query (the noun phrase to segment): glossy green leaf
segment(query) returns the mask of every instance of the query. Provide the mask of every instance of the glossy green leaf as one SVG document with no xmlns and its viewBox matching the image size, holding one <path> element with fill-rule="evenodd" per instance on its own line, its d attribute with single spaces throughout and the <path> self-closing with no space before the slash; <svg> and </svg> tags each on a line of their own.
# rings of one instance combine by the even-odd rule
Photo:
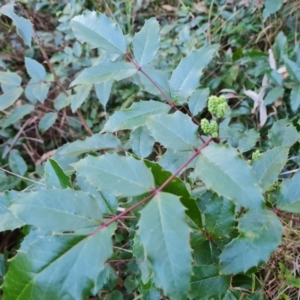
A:
<svg viewBox="0 0 300 300">
<path fill-rule="evenodd" d="M 152 115 L 147 118 L 147 126 L 155 140 L 157 141 L 166 147 L 179 151 L 190 151 L 198 147 L 202 143 L 199 140 L 197 133 L 198 128 L 196 124 L 194 124 L 189 116 L 177 110 L 173 115 L 162 114 Z"/>
<path fill-rule="evenodd" d="M 30 77 L 36 81 L 38 81 L 45 80 L 46 76 L 46 71 L 43 65 L 38 62 L 35 60 L 28 57 L 25 57 L 25 62 L 26 70 Z"/>
<path fill-rule="evenodd" d="M 70 156 L 78 156 L 85 153 L 99 151 L 99 150 L 121 148 L 122 146 L 120 140 L 113 135 L 111 134 L 94 134 L 93 136 L 89 137 L 88 137 L 84 140 L 78 140 L 74 142 L 66 144 L 60 152 L 61 155 Z"/>
<path fill-rule="evenodd" d="M 263 198 L 257 181 L 250 167 L 244 159 L 232 148 L 228 146 L 217 144 L 211 144 L 203 150 L 198 158 L 196 163 L 195 174 L 199 176 L 206 186 L 206 187 L 231 200 L 237 205 L 243 206 L 249 208 L 261 209 L 263 205 Z"/>
<path fill-rule="evenodd" d="M 227 290 L 230 286 L 230 276 L 219 275 L 219 265 L 203 265 L 201 266 L 193 266 L 193 275 L 191 281 L 190 299 L 203 299 L 222 298 L 225 294 Z"/>
<path fill-rule="evenodd" d="M 0 195 L 0 231 L 13 230 L 17 228 L 19 228 L 25 225 L 25 223 L 20 219 L 13 215 L 11 211 L 7 208 L 14 197 L 17 197 L 17 193 L 14 191 L 9 191 L 11 192 L 6 192 Z"/>
<path fill-rule="evenodd" d="M 283 0 L 265 0 L 264 3 L 265 7 L 263 13 L 263 21 L 265 22 L 266 20 L 270 15 L 275 13 L 280 10 L 281 7 L 283 3 Z"/>
<path fill-rule="evenodd" d="M 8 85 L 14 87 L 20 87 L 22 79 L 18 74 L 14 72 L 6 71 L 7 72 L 0 71 L 0 83 L 3 84 Z"/>
<path fill-rule="evenodd" d="M 299 84 L 300 80 L 300 71 L 297 63 L 291 60 L 287 57 L 284 57 L 284 60 L 286 68 L 288 73 L 294 81 L 298 82 Z"/>
<path fill-rule="evenodd" d="M 128 129 L 134 129 L 140 126 L 145 125 L 147 116 L 154 115 L 162 113 L 167 113 L 170 109 L 169 105 L 156 101 L 151 100 L 149 101 L 142 101 L 134 103 L 129 109 L 121 110 L 116 112 L 110 117 L 106 123 L 102 132 L 114 132 L 119 130 Z"/>
<path fill-rule="evenodd" d="M 25 116 L 29 114 L 34 110 L 34 106 L 32 105 L 26 104 L 15 108 L 7 118 L 3 121 L 1 125 L 3 129 L 9 126 L 14 123 L 15 123 L 21 119 Z"/>
<path fill-rule="evenodd" d="M 199 81 L 202 74 L 203 68 L 207 66 L 218 48 L 215 44 L 210 46 L 205 46 L 198 50 L 194 51 L 187 56 L 181 60 L 179 64 L 173 72 L 169 82 L 171 91 L 172 99 L 175 103 L 180 104 L 186 103 L 189 97 L 199 85 Z"/>
<path fill-rule="evenodd" d="M 205 217 L 205 229 L 208 235 L 215 239 L 221 239 L 225 237 L 230 237 L 230 234 L 233 230 L 236 222 L 235 217 L 235 205 L 230 201 L 225 198 L 218 197 L 215 193 L 208 203 L 206 209 L 204 213 Z"/>
<path fill-rule="evenodd" d="M 41 119 L 38 126 L 40 131 L 43 132 L 47 131 L 55 122 L 58 116 L 56 112 L 48 112 L 50 113 L 46 113 Z"/>
<path fill-rule="evenodd" d="M 131 157 L 123 157 L 116 154 L 106 154 L 99 157 L 88 156 L 76 163 L 72 164 L 78 175 L 85 177 L 87 181 L 96 186 L 100 190 L 109 192 L 115 195 L 127 197 L 140 195 L 151 191 L 155 186 L 153 177 L 150 170 L 145 165 L 143 161 L 139 161 Z"/>
<path fill-rule="evenodd" d="M 81 43 L 87 42 L 92 48 L 96 48 L 101 47 L 109 52 L 120 53 L 126 53 L 126 48 L 125 39 L 120 27 L 104 14 L 96 12 L 86 11 L 81 15 L 77 16 L 72 19 L 70 23 L 75 36 Z"/>
<path fill-rule="evenodd" d="M 146 253 L 142 244 L 141 243 L 139 235 L 136 234 L 134 238 L 133 247 L 133 254 L 137 261 L 138 266 L 141 272 L 141 278 L 144 284 L 146 284 L 149 280 L 152 274 L 150 264 L 147 258 Z"/>
<path fill-rule="evenodd" d="M 300 105 L 300 85 L 295 85 L 292 89 L 290 95 L 290 103 L 291 109 L 295 112 L 297 111 Z"/>
<path fill-rule="evenodd" d="M 209 88 L 205 88 L 203 89 L 199 89 L 194 92 L 191 96 L 188 102 L 189 109 L 192 114 L 194 116 L 202 112 L 202 110 L 206 107 L 207 103 L 207 100 L 209 96 L 210 91 Z"/>
<path fill-rule="evenodd" d="M 259 157 L 255 159 L 252 165 L 254 173 L 256 177 L 259 182 L 263 192 L 267 191 L 272 185 L 272 184 L 278 180 L 278 176 L 280 172 L 284 166 L 286 162 L 288 157 L 288 153 L 289 149 L 286 147 L 276 147 L 268 150 Z"/>
<path fill-rule="evenodd" d="M 43 230 L 60 231 L 67 231 L 80 229 L 99 225 L 102 220 L 102 213 L 96 200 L 87 193 L 66 189 L 63 190 L 55 189 L 53 190 L 42 190 L 22 195 L 22 197 L 15 199 L 9 207 L 9 208 L 13 213 L 27 224 L 32 225 Z"/>
<path fill-rule="evenodd" d="M 268 260 L 270 256 L 280 244 L 282 232 L 282 226 L 280 221 L 274 213 L 268 210 L 249 210 L 239 221 L 238 229 L 240 233 L 238 237 L 232 240 L 225 248 L 220 256 L 221 268 L 221 274 L 235 274 L 248 271 L 250 268 L 255 267 Z"/>
<path fill-rule="evenodd" d="M 283 32 L 281 31 L 280 31 L 277 36 L 275 40 L 274 48 L 273 46 L 275 56 L 279 59 L 283 58 L 286 53 L 287 43 L 287 39 Z"/>
<path fill-rule="evenodd" d="M 299 185 L 300 179 L 300 173 L 298 170 L 298 172 L 294 174 L 294 176 L 290 179 L 283 181 L 280 187 L 280 189 L 278 197 L 276 197 L 277 207 L 281 210 L 293 213 L 300 213 L 300 183 Z"/>
<path fill-rule="evenodd" d="M 268 93 L 264 100 L 264 104 L 266 105 L 270 105 L 274 103 L 280 98 L 284 95 L 284 88 L 280 87 L 276 87 L 272 89 L 268 92 Z"/>
<path fill-rule="evenodd" d="M 100 102 L 103 106 L 106 111 L 106 105 L 109 99 L 110 94 L 112 85 L 113 84 L 113 80 L 108 80 L 106 81 L 101 83 L 95 84 L 95 88 L 97 96 Z"/>
<path fill-rule="evenodd" d="M 49 159 L 49 162 L 53 169 L 60 183 L 62 189 L 69 188 L 73 188 L 71 183 L 71 179 L 70 176 L 66 175 L 63 170 L 55 160 L 51 159 Z"/>
<path fill-rule="evenodd" d="M 181 203 L 185 206 L 186 210 L 186 215 L 200 228 L 202 228 L 202 224 L 201 215 L 197 204 L 195 200 L 191 196 L 187 189 L 186 184 L 180 178 L 176 177 L 162 190 L 164 191 L 180 197 Z M 145 164 L 150 168 L 155 180 L 155 185 L 158 187 L 162 185 L 166 180 L 172 176 L 172 173 L 167 171 L 162 168 L 159 164 L 145 160 Z"/>
<path fill-rule="evenodd" d="M 23 92 L 23 88 L 19 87 L 12 87 L 10 90 L 6 91 L 0 95 L 0 110 L 4 110 L 6 109 L 15 103 L 15 101 L 19 99 L 20 96 Z"/>
<path fill-rule="evenodd" d="M 22 176 L 26 173 L 28 169 L 27 165 L 25 161 L 20 154 L 18 150 L 14 149 L 13 148 L 10 152 L 9 157 L 9 166 L 12 172 L 14 173 Z"/>
<path fill-rule="evenodd" d="M 283 119 L 275 122 L 270 130 L 269 129 L 268 137 L 273 147 L 277 147 L 279 146 L 286 147 L 290 147 L 295 143 L 297 142 L 298 138 L 298 133 L 295 127 L 285 119 Z"/>
<path fill-rule="evenodd" d="M 241 153 L 246 152 L 252 149 L 253 148 L 260 137 L 260 135 L 256 129 L 251 129 L 246 131 L 245 131 L 242 136 L 239 140 L 238 144 L 238 148 Z"/>
<path fill-rule="evenodd" d="M 155 141 L 151 135 L 150 136 L 150 131 L 148 130 L 146 126 L 141 126 L 132 131 L 132 132 L 130 136 L 130 140 L 132 149 L 134 153 L 138 156 L 142 158 L 144 158 L 150 155 L 152 151 Z"/>
<path fill-rule="evenodd" d="M 8 3 L 10 4 L 3 5 L 0 9 L 0 15 L 3 14 L 7 16 L 12 19 L 15 26 L 16 26 L 18 35 L 20 36 L 29 47 L 31 47 L 31 41 L 33 34 L 33 28 L 31 22 L 28 20 L 15 14 L 14 11 L 14 3 Z"/>
<path fill-rule="evenodd" d="M 44 234 L 41 232 L 34 232 L 25 238 L 21 248 L 11 262 L 9 270 L 6 275 L 5 282 L 3 286 L 4 294 L 3 300 L 20 299 L 18 300 L 39 299 L 50 299 L 54 300 L 67 299 L 81 300 L 89 296 L 90 292 L 97 283 L 98 278 L 104 268 L 106 260 L 113 254 L 111 236 L 114 231 L 114 225 L 108 228 L 105 228 L 93 235 L 73 234 Z"/>
<path fill-rule="evenodd" d="M 77 111 L 77 110 L 87 98 L 89 96 L 92 86 L 92 84 L 84 84 L 86 85 L 81 85 L 74 87 L 75 95 L 72 95 L 71 108 L 73 113 Z"/>
<path fill-rule="evenodd" d="M 154 17 L 147 20 L 141 30 L 135 34 L 132 42 L 133 46 L 133 51 L 134 57 L 137 63 L 141 66 L 145 65 L 149 63 L 154 59 L 157 52 L 159 48 L 160 43 L 159 24 Z"/>
<path fill-rule="evenodd" d="M 131 63 L 123 62 L 105 62 L 100 64 L 84 69 L 75 80 L 71 82 L 70 87 L 80 84 L 93 84 L 102 83 L 108 81 L 114 80 L 118 81 L 129 77 L 133 75 L 137 72 L 137 68 Z"/>
<path fill-rule="evenodd" d="M 167 193 L 161 192 L 152 199 L 142 211 L 139 223 L 139 233 L 141 241 L 151 262 L 159 283 L 167 296 L 173 299 L 185 299 L 189 288 L 189 284 L 191 273 L 191 250 L 188 242 L 189 238 L 189 228 L 185 221 L 184 207 L 180 202 L 179 197 Z"/>
<path fill-rule="evenodd" d="M 33 86 L 33 93 L 36 98 L 42 103 L 44 103 L 44 102 L 47 98 L 48 93 L 50 88 L 50 83 L 45 82 L 41 82 L 36 84 Z"/>
</svg>

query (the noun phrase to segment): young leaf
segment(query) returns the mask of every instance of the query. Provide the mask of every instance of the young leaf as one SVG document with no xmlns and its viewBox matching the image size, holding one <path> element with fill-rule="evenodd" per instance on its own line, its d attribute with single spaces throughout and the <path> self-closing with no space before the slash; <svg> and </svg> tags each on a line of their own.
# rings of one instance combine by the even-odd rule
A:
<svg viewBox="0 0 300 300">
<path fill-rule="evenodd" d="M 132 149 L 134 153 L 138 156 L 142 158 L 144 158 L 150 155 L 152 151 L 155 141 L 151 135 L 150 136 L 150 131 L 148 130 L 146 126 L 140 126 L 133 131 L 131 132 L 130 139 Z"/>
<path fill-rule="evenodd" d="M 139 233 L 141 241 L 152 264 L 155 273 L 161 286 L 166 294 L 172 299 L 185 299 L 188 291 L 191 273 L 191 251 L 189 243 L 189 228 L 185 221 L 184 207 L 180 202 L 179 197 L 167 193 L 161 192 L 152 199 L 142 211 L 139 223 Z"/>
<path fill-rule="evenodd" d="M 5 282 L 3 286 L 4 296 L 3 300 L 18 299 L 22 300 L 29 299 L 84 299 L 90 295 L 90 291 L 97 285 L 98 278 L 105 266 L 105 262 L 113 254 L 111 237 L 114 231 L 114 226 L 110 226 L 109 228 L 105 228 L 93 235 L 73 234 L 44 234 L 38 231 L 29 234 L 22 243 L 21 248 L 11 262 L 9 270 L 5 278 Z"/>
<path fill-rule="evenodd" d="M 140 195 L 151 191 L 155 186 L 153 177 L 150 170 L 145 165 L 143 161 L 139 161 L 131 157 L 122 157 L 116 154 L 106 154 L 99 157 L 88 156 L 76 163 L 72 164 L 78 175 L 86 177 L 86 180 L 97 187 L 100 191 L 106 191 L 114 194 L 114 195 L 127 197 Z"/>
<path fill-rule="evenodd" d="M 64 145 L 63 149 L 61 149 L 60 154 L 60 155 L 69 156 L 78 156 L 85 153 L 99 151 L 99 150 L 121 148 L 122 146 L 120 140 L 111 134 L 94 134 L 93 136 L 89 137 L 88 137 L 84 140 L 76 140 L 75 142 L 69 143 Z"/>
<path fill-rule="evenodd" d="M 300 184 L 299 186 L 300 178 L 300 173 L 298 170 L 291 179 L 283 181 L 280 188 L 279 194 L 277 198 L 277 207 L 282 210 L 285 211 L 293 213 L 300 213 L 300 188 L 299 190 Z"/>
<path fill-rule="evenodd" d="M 245 131 L 243 135 L 239 140 L 238 148 L 241 153 L 246 152 L 252 149 L 258 140 L 260 136 L 256 129 L 251 129 L 246 131 Z"/>
<path fill-rule="evenodd" d="M 34 107 L 33 105 L 25 104 L 21 106 L 15 108 L 7 118 L 2 122 L 1 127 L 4 129 L 14 123 L 15 123 L 21 119 L 26 115 L 30 114 L 34 109 Z"/>
<path fill-rule="evenodd" d="M 75 95 L 72 95 L 71 107 L 72 111 L 72 112 L 76 112 L 77 110 L 87 98 L 89 94 L 92 87 L 92 84 L 84 84 L 86 85 L 81 85 L 74 87 Z"/>
<path fill-rule="evenodd" d="M 295 127 L 285 119 L 283 119 L 275 122 L 270 130 L 269 129 L 268 137 L 273 147 L 277 147 L 279 146 L 286 147 L 290 147 L 295 143 L 297 142 L 298 138 L 298 133 Z"/>
<path fill-rule="evenodd" d="M 135 35 L 132 42 L 133 48 L 134 57 L 137 63 L 141 66 L 145 65 L 154 60 L 156 54 L 159 48 L 160 40 L 159 28 L 159 24 L 155 18 L 149 18 L 145 23 L 141 30 L 137 33 Z"/>
<path fill-rule="evenodd" d="M 108 120 L 103 128 L 102 132 L 114 132 L 119 130 L 128 129 L 134 129 L 137 127 L 145 125 L 146 120 L 147 116 L 163 113 L 166 113 L 170 111 L 170 107 L 166 104 L 156 101 L 151 100 L 149 101 L 141 101 L 133 104 L 130 108 L 123 110 L 115 112 Z"/>
<path fill-rule="evenodd" d="M 205 217 L 205 229 L 207 233 L 214 239 L 221 239 L 225 237 L 229 237 L 234 227 L 236 221 L 235 218 L 235 207 L 233 203 L 225 198 L 218 197 L 215 193 L 208 203 L 206 209 L 204 213 Z"/>
<path fill-rule="evenodd" d="M 13 2 L 8 4 L 4 5 L 0 8 L 0 15 L 3 14 L 7 16 L 12 19 L 15 26 L 16 26 L 18 35 L 20 36 L 29 47 L 31 47 L 31 41 L 33 34 L 33 30 L 31 22 L 28 20 L 15 14 L 14 11 L 14 6 Z"/>
<path fill-rule="evenodd" d="M 49 162 L 53 169 L 60 183 L 62 189 L 69 188 L 73 189 L 71 182 L 71 178 L 65 174 L 61 167 L 59 165 L 55 160 L 51 159 L 49 159 Z"/>
<path fill-rule="evenodd" d="M 20 96 L 23 92 L 23 88 L 19 87 L 12 87 L 12 88 L 6 91 L 0 95 L 0 110 L 4 110 L 6 109 L 15 103 L 15 101 L 19 99 Z"/>
<path fill-rule="evenodd" d="M 92 48 L 96 48 L 100 47 L 104 49 L 109 52 L 120 53 L 126 53 L 126 48 L 125 39 L 120 27 L 104 14 L 96 12 L 87 11 L 80 15 L 75 17 L 71 20 L 70 24 L 76 38 L 82 43 L 87 42 Z"/>
<path fill-rule="evenodd" d="M 12 172 L 22 176 L 27 172 L 28 168 L 26 163 L 20 154 L 18 150 L 14 149 L 13 148 L 10 152 L 9 157 L 9 166 Z"/>
<path fill-rule="evenodd" d="M 196 202 L 193 198 L 191 198 L 190 194 L 187 189 L 186 185 L 180 178 L 176 177 L 162 190 L 164 191 L 180 197 L 181 203 L 185 206 L 186 210 L 186 215 L 200 228 L 202 228 L 202 223 L 200 211 Z M 161 186 L 172 174 L 162 168 L 159 164 L 145 160 L 145 164 L 150 168 L 152 173 L 154 177 L 155 183 L 157 187 Z"/>
<path fill-rule="evenodd" d="M 209 46 L 205 46 L 198 50 L 192 52 L 186 57 L 181 60 L 179 64 L 173 72 L 171 77 L 169 81 L 171 93 L 173 101 L 177 104 L 183 104 L 187 102 L 188 98 L 194 91 L 199 85 L 199 81 L 202 74 L 203 68 L 207 66 L 212 58 L 215 52 L 219 47 L 215 45 L 211 45 Z"/>
<path fill-rule="evenodd" d="M 190 111 L 194 116 L 200 113 L 206 107 L 206 103 L 210 92 L 209 88 L 205 88 L 203 89 L 199 89 L 194 92 L 190 98 L 188 102 L 189 109 Z"/>
<path fill-rule="evenodd" d="M 200 266 L 193 266 L 193 275 L 191 281 L 191 289 L 189 293 L 191 298 L 196 299 L 206 299 L 217 298 L 219 299 L 223 297 L 230 286 L 230 276 L 219 275 L 219 265 L 202 265 Z"/>
<path fill-rule="evenodd" d="M 273 212 L 266 210 L 249 210 L 239 221 L 239 225 L 238 227 L 240 234 L 237 238 L 231 241 L 225 248 L 220 257 L 221 267 L 221 274 L 235 274 L 248 271 L 250 268 L 258 266 L 261 263 L 266 261 L 281 242 L 282 228 L 281 222 Z"/>
<path fill-rule="evenodd" d="M 43 132 L 47 131 L 55 122 L 58 116 L 56 112 L 48 112 L 50 113 L 46 113 L 41 119 L 38 126 L 40 131 Z"/>
<path fill-rule="evenodd" d="M 256 177 L 259 182 L 263 192 L 267 191 L 278 178 L 280 172 L 285 164 L 287 160 L 289 148 L 285 147 L 276 147 L 268 150 L 259 157 L 255 159 L 252 165 L 254 173 Z"/>
<path fill-rule="evenodd" d="M 70 231 L 99 225 L 102 219 L 102 213 L 96 200 L 87 193 L 67 189 L 63 190 L 56 189 L 58 190 L 40 190 L 36 192 L 25 194 L 18 198 L 13 200 L 8 209 L 27 224 L 32 225 L 43 230 L 60 231 Z"/>
<path fill-rule="evenodd" d="M 235 204 L 249 208 L 261 209 L 263 205 L 263 198 L 257 181 L 249 166 L 232 147 L 216 144 L 211 144 L 203 150 L 197 160 L 195 172 L 209 189 L 212 189 L 220 195 L 234 201 Z"/>
<path fill-rule="evenodd" d="M 46 71 L 43 65 L 38 62 L 35 60 L 28 57 L 25 57 L 25 62 L 26 70 L 28 74 L 33 80 L 38 81 L 45 80 L 46 76 Z"/>
<path fill-rule="evenodd" d="M 95 86 L 96 94 L 101 104 L 103 105 L 105 111 L 106 109 L 106 105 L 109 99 L 110 94 L 112 85 L 113 84 L 113 80 L 108 80 L 106 81 L 101 83 L 95 84 Z"/>
<path fill-rule="evenodd" d="M 194 124 L 189 116 L 177 110 L 173 115 L 162 114 L 152 115 L 147 118 L 147 126 L 155 140 L 163 145 L 168 148 L 179 151 L 190 151 L 199 146 L 201 142 L 197 135 L 198 126 Z"/>
<path fill-rule="evenodd" d="M 133 75 L 137 72 L 137 68 L 131 63 L 123 62 L 105 62 L 88 68 L 87 68 L 82 72 L 79 75 L 76 79 L 71 82 L 70 87 L 80 84 L 93 84 L 102 83 L 108 81 L 114 80 L 118 81 L 129 77 Z"/>
</svg>

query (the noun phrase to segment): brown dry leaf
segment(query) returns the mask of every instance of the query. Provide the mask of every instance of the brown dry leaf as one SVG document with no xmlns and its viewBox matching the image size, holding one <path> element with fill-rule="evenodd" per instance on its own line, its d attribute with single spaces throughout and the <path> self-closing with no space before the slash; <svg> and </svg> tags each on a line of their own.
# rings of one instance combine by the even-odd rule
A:
<svg viewBox="0 0 300 300">
<path fill-rule="evenodd" d="M 167 4 L 166 5 L 162 5 L 162 8 L 168 11 L 172 11 L 176 12 L 177 10 L 177 8 Z"/>
<path fill-rule="evenodd" d="M 200 12 L 207 13 L 208 13 L 208 9 L 204 1 L 202 2 L 193 3 L 193 5 L 194 9 L 195 9 Z"/>
</svg>

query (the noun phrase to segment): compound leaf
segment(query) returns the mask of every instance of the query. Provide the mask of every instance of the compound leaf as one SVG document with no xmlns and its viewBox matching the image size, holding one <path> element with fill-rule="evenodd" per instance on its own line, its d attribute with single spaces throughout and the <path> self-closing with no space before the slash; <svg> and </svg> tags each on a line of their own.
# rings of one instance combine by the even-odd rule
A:
<svg viewBox="0 0 300 300">
<path fill-rule="evenodd" d="M 181 60 L 179 64 L 173 72 L 169 81 L 172 98 L 175 103 L 180 104 L 186 103 L 189 97 L 199 85 L 199 81 L 202 74 L 203 68 L 207 66 L 212 58 L 215 52 L 219 48 L 215 44 L 210 46 L 205 46 L 198 50 L 194 51 L 187 56 Z"/>
<path fill-rule="evenodd" d="M 75 36 L 81 43 L 87 42 L 92 48 L 96 48 L 101 47 L 109 52 L 120 53 L 126 53 L 126 48 L 125 39 L 120 27 L 104 14 L 96 12 L 86 11 L 81 15 L 77 16 L 72 19 L 70 23 Z"/>
<path fill-rule="evenodd" d="M 178 151 L 190 151 L 199 146 L 200 142 L 197 133 L 198 126 L 194 124 L 189 116 L 177 110 L 173 115 L 159 114 L 147 117 L 147 125 L 154 139 L 166 147 Z"/>
<path fill-rule="evenodd" d="M 136 62 L 141 66 L 146 65 L 154 59 L 157 52 L 159 48 L 160 40 L 159 28 L 159 24 L 155 18 L 149 18 L 145 23 L 141 30 L 135 34 L 132 42 L 133 46 L 133 51 Z"/>
<path fill-rule="evenodd" d="M 3 300 L 17 299 L 21 300 L 34 299 L 51 299 L 55 300 L 64 299 L 73 299 L 79 300 L 84 299 L 89 296 L 91 291 L 97 284 L 98 278 L 105 267 L 105 261 L 113 254 L 111 237 L 114 231 L 114 225 L 108 228 L 104 228 L 98 232 L 92 235 L 82 234 L 44 234 L 38 231 L 29 234 L 22 243 L 21 248 L 11 262 L 9 270 L 5 278 L 5 282 L 3 286 L 4 294 Z"/>
<path fill-rule="evenodd" d="M 221 274 L 235 274 L 248 271 L 251 268 L 257 266 L 261 263 L 266 261 L 281 242 L 282 228 L 281 222 L 278 218 L 272 211 L 264 210 L 249 210 L 239 221 L 238 229 L 240 233 L 238 237 L 232 240 L 225 248 L 220 256 L 221 268 Z"/>
<path fill-rule="evenodd" d="M 153 269 L 165 293 L 172 299 L 185 299 L 187 293 L 189 289 L 189 285 L 191 273 L 191 251 L 189 243 L 189 228 L 185 221 L 185 216 L 184 207 L 180 202 L 179 197 L 167 193 L 161 192 L 153 198 L 141 212 L 139 224 L 139 235 L 148 257 L 152 263 Z"/>
<path fill-rule="evenodd" d="M 243 206 L 247 208 L 253 208 L 260 209 L 263 205 L 263 198 L 257 181 L 250 167 L 232 147 L 216 144 L 213 143 L 201 151 L 201 153 L 197 160 L 196 165 L 195 172 L 209 189 L 212 189 L 220 195 L 234 201 L 236 205 Z"/>
<path fill-rule="evenodd" d="M 102 219 L 102 213 L 96 200 L 87 193 L 80 191 L 76 191 L 68 189 L 58 190 L 43 190 L 21 195 L 23 196 L 13 200 L 9 208 L 13 213 L 27 224 L 32 225 L 43 230 L 62 231 L 67 231 L 80 229 L 99 225 Z"/>
<path fill-rule="evenodd" d="M 169 105 L 156 101 L 151 100 L 149 101 L 141 101 L 133 104 L 130 108 L 116 112 L 110 117 L 106 123 L 102 132 L 114 132 L 119 130 L 128 129 L 134 129 L 137 127 L 145 125 L 147 115 L 148 116 L 163 113 L 167 113 L 170 109 Z"/>
<path fill-rule="evenodd" d="M 280 172 L 285 164 L 287 160 L 289 148 L 285 147 L 275 147 L 277 148 L 270 149 L 264 153 L 259 157 L 255 159 L 252 165 L 254 173 L 256 177 L 259 182 L 263 192 L 267 191 L 278 178 Z"/>
<path fill-rule="evenodd" d="M 136 160 L 132 157 L 122 157 L 116 154 L 106 154 L 99 157 L 88 156 L 76 163 L 72 164 L 78 175 L 83 176 L 93 185 L 94 185 L 100 190 L 109 192 L 115 195 L 127 197 L 140 195 L 151 191 L 155 186 L 153 177 L 150 170 L 145 165 L 143 161 Z"/>
<path fill-rule="evenodd" d="M 89 137 L 88 137 L 84 140 L 78 140 L 74 142 L 70 143 L 64 145 L 63 149 L 60 152 L 61 155 L 68 156 L 78 156 L 85 153 L 90 152 L 94 152 L 99 150 L 108 149 L 113 149 L 122 147 L 120 140 L 111 134 L 94 134 L 93 136 Z"/>
</svg>

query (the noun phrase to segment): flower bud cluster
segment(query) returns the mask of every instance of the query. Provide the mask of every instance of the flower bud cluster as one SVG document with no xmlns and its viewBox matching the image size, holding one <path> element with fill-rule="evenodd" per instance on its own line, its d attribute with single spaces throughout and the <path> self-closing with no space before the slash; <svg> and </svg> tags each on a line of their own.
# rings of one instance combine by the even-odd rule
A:
<svg viewBox="0 0 300 300">
<path fill-rule="evenodd" d="M 208 109 L 210 113 L 216 117 L 216 118 L 221 119 L 225 117 L 226 111 L 228 107 L 225 96 L 223 95 L 219 96 L 221 97 L 214 96 L 210 96 L 208 100 Z"/>
<path fill-rule="evenodd" d="M 201 120 L 201 127 L 204 133 L 205 134 L 210 135 L 214 138 L 216 138 L 218 137 L 218 133 L 219 127 L 218 129 L 218 124 L 217 122 L 213 120 L 209 122 L 208 120 L 204 118 L 204 119 Z"/>
</svg>

